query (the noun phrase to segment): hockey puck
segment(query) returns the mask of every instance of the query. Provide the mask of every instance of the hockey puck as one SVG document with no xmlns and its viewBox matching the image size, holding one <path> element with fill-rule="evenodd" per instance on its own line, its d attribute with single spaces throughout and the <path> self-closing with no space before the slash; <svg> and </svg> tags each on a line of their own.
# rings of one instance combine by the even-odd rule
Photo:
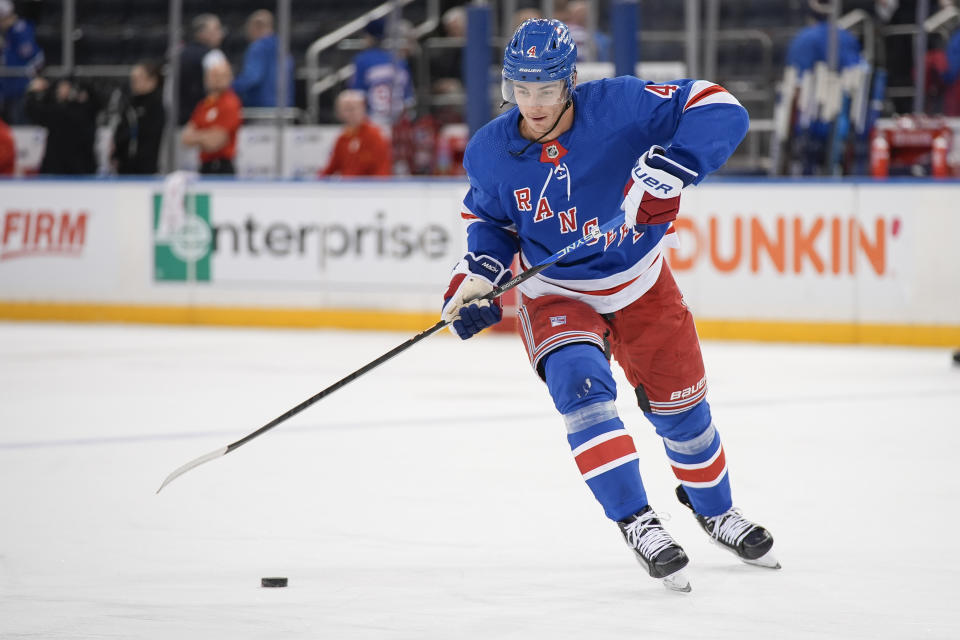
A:
<svg viewBox="0 0 960 640">
<path fill-rule="evenodd" d="M 284 577 L 263 577 L 261 580 L 261 586 L 266 588 L 287 587 L 288 585 L 288 578 Z"/>
<path fill-rule="evenodd" d="M 960 365 L 960 350 L 956 350 L 953 354 L 952 358 L 955 365 Z"/>
</svg>

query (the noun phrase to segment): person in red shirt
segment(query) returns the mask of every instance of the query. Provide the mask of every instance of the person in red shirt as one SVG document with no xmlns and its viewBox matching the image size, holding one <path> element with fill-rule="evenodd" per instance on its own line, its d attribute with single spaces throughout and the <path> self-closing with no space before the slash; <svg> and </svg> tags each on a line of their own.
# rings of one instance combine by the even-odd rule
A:
<svg viewBox="0 0 960 640">
<path fill-rule="evenodd" d="M 239 98 L 231 88 L 232 74 L 229 64 L 223 62 L 213 65 L 205 71 L 205 86 L 208 94 L 195 108 L 191 117 L 181 136 L 182 143 L 187 146 L 195 146 L 200 148 L 200 174 L 234 174 L 235 170 L 233 162 L 236 154 L 236 141 L 237 133 L 242 121 L 242 107 Z"/>
<path fill-rule="evenodd" d="M 337 140 L 327 167 L 320 172 L 321 176 L 339 175 L 344 176 L 391 176 L 392 156 L 390 144 L 377 127 L 367 118 L 365 97 L 363 92 L 358 90 L 345 90 L 338 95 L 335 106 L 337 116 L 344 123 L 345 128 Z"/>
<path fill-rule="evenodd" d="M 12 131 L 8 125 L 0 118 L 0 175 L 13 175 L 16 157 L 15 146 Z"/>
</svg>

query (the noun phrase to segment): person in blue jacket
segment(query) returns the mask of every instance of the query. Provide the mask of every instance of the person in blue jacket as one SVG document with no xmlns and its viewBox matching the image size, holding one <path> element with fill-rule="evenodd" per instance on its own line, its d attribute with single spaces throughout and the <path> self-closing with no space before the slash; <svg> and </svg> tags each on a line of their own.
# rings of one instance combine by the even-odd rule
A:
<svg viewBox="0 0 960 640">
<path fill-rule="evenodd" d="M 278 40 L 274 30 L 274 15 L 268 10 L 258 10 L 251 14 L 247 20 L 245 27 L 247 38 L 250 43 L 245 53 L 242 69 L 233 82 L 232 88 L 240 98 L 244 107 L 276 107 L 278 103 L 276 93 L 276 76 Z M 286 66 L 288 75 L 287 88 L 288 92 L 284 106 L 292 106 L 294 101 L 294 67 L 292 58 L 288 57 Z"/>
<path fill-rule="evenodd" d="M 17 15 L 11 0 L 0 0 L 0 61 L 0 66 L 10 70 L 19 69 L 23 72 L 20 76 L 0 76 L 0 118 L 12 125 L 25 123 L 24 110 L 24 99 L 28 84 L 44 64 L 44 52 L 37 44 L 32 24 Z"/>
</svg>

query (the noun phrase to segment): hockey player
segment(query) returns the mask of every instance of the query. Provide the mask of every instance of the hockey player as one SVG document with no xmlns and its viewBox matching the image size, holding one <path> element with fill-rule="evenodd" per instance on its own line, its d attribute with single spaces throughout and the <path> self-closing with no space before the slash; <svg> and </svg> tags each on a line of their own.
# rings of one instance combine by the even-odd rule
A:
<svg viewBox="0 0 960 640">
<path fill-rule="evenodd" d="M 779 568 L 771 553 L 772 535 L 733 508 L 724 451 L 707 402 L 704 368 L 694 324 L 662 253 L 676 242 L 671 223 L 677 215 L 680 191 L 720 167 L 744 137 L 749 117 L 735 98 L 718 85 L 697 79 L 655 85 L 629 76 L 576 85 L 576 47 L 565 24 L 556 20 L 526 20 L 505 48 L 502 76 L 503 101 L 517 105 L 477 131 L 467 147 L 464 164 L 470 183 L 461 214 L 467 225 L 468 254 L 455 266 L 441 315 L 464 340 L 502 319 L 499 303 L 476 300 L 511 277 L 508 268 L 517 252 L 521 268 L 528 268 L 618 215 L 625 218 L 622 226 L 520 285 L 522 296 L 519 321 L 531 365 L 544 382 L 566 425 L 568 441 L 583 479 L 650 575 L 679 591 L 691 590 L 682 570 L 689 560 L 684 551 L 663 528 L 644 491 L 635 446 L 615 409 L 616 390 L 607 353 L 618 361 L 635 391 L 637 402 L 664 441 L 667 457 L 680 484 L 676 493 L 713 540 L 749 563 Z"/>
</svg>

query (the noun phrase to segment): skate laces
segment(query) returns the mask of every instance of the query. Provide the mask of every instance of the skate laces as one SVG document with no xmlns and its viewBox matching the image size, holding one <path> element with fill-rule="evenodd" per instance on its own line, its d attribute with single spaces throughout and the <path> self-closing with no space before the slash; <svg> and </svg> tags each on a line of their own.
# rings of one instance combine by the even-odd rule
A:
<svg viewBox="0 0 960 640">
<path fill-rule="evenodd" d="M 714 539 L 718 539 L 732 546 L 737 546 L 746 536 L 751 531 L 757 526 L 742 516 L 740 510 L 736 508 L 732 508 L 723 514 L 705 519 L 711 528 L 710 534 Z"/>
<path fill-rule="evenodd" d="M 675 543 L 671 536 L 662 527 L 657 520 L 658 516 L 654 511 L 650 511 L 638 517 L 634 521 L 623 527 L 623 531 L 628 543 L 646 558 L 654 558 L 659 552 Z M 667 514 L 659 519 L 669 520 L 669 515 Z"/>
</svg>

